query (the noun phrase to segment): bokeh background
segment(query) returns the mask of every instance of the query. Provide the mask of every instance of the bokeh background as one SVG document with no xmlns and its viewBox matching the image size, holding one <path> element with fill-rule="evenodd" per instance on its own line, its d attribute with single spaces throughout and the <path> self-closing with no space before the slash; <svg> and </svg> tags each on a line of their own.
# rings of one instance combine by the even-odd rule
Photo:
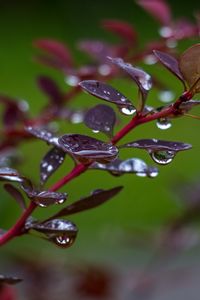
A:
<svg viewBox="0 0 200 300">
<path fill-rule="evenodd" d="M 106 267 L 111 273 L 122 274 L 127 279 L 129 272 L 137 277 L 141 270 L 145 269 L 154 256 L 154 263 L 161 266 L 161 277 L 164 292 L 159 294 L 153 299 L 174 299 L 181 287 L 185 286 L 185 290 L 195 299 L 199 299 L 197 295 L 199 290 L 198 283 L 193 279 L 199 275 L 198 271 L 200 255 L 198 246 L 187 251 L 181 256 L 159 263 L 155 258 L 155 251 L 148 234 L 159 231 L 167 223 L 181 213 L 182 208 L 179 197 L 174 193 L 174 187 L 183 181 L 188 182 L 200 178 L 199 161 L 200 144 L 199 133 L 199 121 L 188 118 L 181 118 L 173 121 L 173 127 L 163 132 L 157 128 L 154 122 L 136 129 L 124 141 L 145 138 L 156 138 L 182 141 L 193 144 L 193 149 L 187 152 L 180 153 L 172 163 L 166 166 L 160 166 L 160 175 L 154 179 L 142 178 L 132 175 L 127 175 L 120 177 L 113 177 L 105 173 L 92 171 L 85 173 L 61 190 L 68 192 L 70 196 L 68 201 L 74 201 L 98 188 L 108 188 L 119 185 L 124 185 L 124 190 L 115 198 L 103 206 L 96 209 L 73 216 L 69 219 L 79 226 L 79 233 L 76 243 L 70 248 L 65 250 L 59 249 L 49 243 L 31 236 L 25 236 L 12 241 L 0 249 L 0 273 L 9 271 L 20 276 L 24 274 L 24 265 L 32 260 L 38 264 L 40 270 L 40 262 L 62 268 L 62 276 L 66 276 L 63 269 L 67 270 L 73 266 L 88 265 Z M 46 99 L 37 86 L 36 81 L 37 76 L 43 74 L 51 75 L 66 92 L 70 88 L 65 83 L 62 75 L 55 71 L 34 62 L 33 57 L 35 50 L 32 44 L 33 40 L 40 38 L 54 38 L 65 42 L 70 48 L 78 65 L 87 60 L 87 56 L 77 50 L 76 45 L 78 41 L 85 38 L 89 39 L 101 39 L 111 42 L 116 42 L 117 38 L 106 32 L 99 26 L 102 19 L 117 19 L 130 22 L 138 32 L 141 45 L 150 40 L 158 38 L 158 24 L 132 0 L 119 1 L 112 0 L 92 1 L 88 0 L 78 1 L 31 1 L 0 1 L 0 92 L 8 95 L 27 100 L 33 116 L 46 104 Z M 39 162 L 47 150 L 47 146 L 39 140 L 20 146 L 25 158 L 20 168 L 22 172 L 37 182 L 39 173 Z M 0 226 L 7 229 L 21 213 L 16 205 L 1 188 L 0 207 Z M 169 1 L 175 18 L 184 16 L 194 21 L 193 13 L 199 9 L 199 1 L 174 1 Z M 166 82 L 177 96 L 181 93 L 181 85 L 166 71 L 160 66 L 145 66 L 147 71 L 154 73 L 159 72 L 160 81 Z M 167 293 L 166 284 L 166 266 L 173 269 L 175 264 L 180 272 L 174 277 L 181 277 L 183 267 L 189 279 L 187 288 L 184 283 L 185 277 Z M 128 80 L 114 80 L 113 85 L 134 100 L 137 94 L 136 90 Z M 88 95 L 82 93 L 71 105 L 75 107 L 87 107 L 101 102 Z M 82 125 L 77 124 L 71 125 L 67 123 L 61 126 L 60 131 L 64 133 L 73 132 L 91 134 L 90 130 Z M 143 158 L 148 164 L 153 163 L 146 153 L 130 150 L 124 153 L 124 157 L 133 156 Z M 49 182 L 52 183 L 72 167 L 70 161 L 66 160 L 65 164 Z M 27 296 L 27 283 L 23 283 L 17 287 L 20 299 L 33 299 Z M 161 105 L 156 92 L 152 92 L 148 100 L 149 105 Z M 41 217 L 50 215 L 54 208 L 39 209 L 34 216 Z M 195 41 L 191 40 L 179 44 L 180 52 Z M 24 280 L 30 283 L 33 279 L 28 276 Z M 136 299 L 131 296 L 126 298 L 122 295 L 120 299 Z M 61 295 L 59 299 L 71 299 Z M 191 281 L 196 287 L 191 288 Z M 126 117 L 121 121 L 126 123 Z M 189 299 L 185 296 L 179 299 Z"/>
</svg>

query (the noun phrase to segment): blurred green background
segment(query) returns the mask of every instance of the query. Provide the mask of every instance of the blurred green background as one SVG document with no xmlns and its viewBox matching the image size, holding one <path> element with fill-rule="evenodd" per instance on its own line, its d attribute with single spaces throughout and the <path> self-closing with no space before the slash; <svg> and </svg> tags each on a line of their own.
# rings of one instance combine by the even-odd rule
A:
<svg viewBox="0 0 200 300">
<path fill-rule="evenodd" d="M 170 188 L 183 179 L 190 180 L 199 175 L 199 155 L 200 149 L 199 128 L 199 121 L 187 118 L 173 120 L 173 127 L 163 132 L 157 128 L 154 122 L 136 129 L 124 141 L 142 138 L 153 138 L 168 139 L 186 142 L 193 144 L 193 149 L 187 152 L 180 153 L 172 163 L 164 167 L 160 166 L 160 175 L 154 179 L 142 178 L 132 175 L 127 175 L 120 177 L 113 177 L 105 173 L 92 171 L 86 173 L 72 182 L 63 190 L 69 193 L 69 202 L 89 194 L 91 190 L 98 188 L 108 188 L 119 185 L 125 185 L 122 193 L 103 206 L 70 218 L 79 228 L 79 233 L 76 243 L 69 249 L 65 250 L 59 249 L 47 242 L 30 236 L 26 236 L 12 241 L 0 249 L 1 260 L 20 254 L 29 256 L 38 253 L 43 257 L 49 256 L 56 260 L 72 261 L 77 259 L 89 261 L 116 262 L 124 264 L 138 261 L 138 257 L 142 257 L 142 251 L 137 251 L 134 246 L 123 244 L 121 237 L 124 232 L 131 232 L 138 229 L 157 230 L 169 220 L 180 213 L 181 208 L 177 203 L 177 198 Z M 45 37 L 58 39 L 68 44 L 78 64 L 88 59 L 76 49 L 76 42 L 84 38 L 101 39 L 111 42 L 118 41 L 115 37 L 103 30 L 100 26 L 101 19 L 120 19 L 131 23 L 139 33 L 140 41 L 142 45 L 148 40 L 158 38 L 158 24 L 132 0 L 119 1 L 113 0 L 91 1 L 87 0 L 79 1 L 33 1 L 0 1 L 0 92 L 17 98 L 26 99 L 29 103 L 31 112 L 34 116 L 47 101 L 36 85 L 36 77 L 41 74 L 50 74 L 66 92 L 70 88 L 64 83 L 63 76 L 57 72 L 34 62 L 32 58 L 35 51 L 32 45 L 32 40 Z M 37 182 L 39 171 L 39 162 L 47 150 L 47 146 L 39 141 L 22 145 L 21 148 L 25 156 L 24 163 L 21 167 L 22 172 Z M 20 213 L 16 204 L 1 189 L 0 226 L 7 228 L 12 225 Z M 193 14 L 199 7 L 199 1 L 169 1 L 175 18 L 182 16 L 194 20 Z M 146 70 L 153 73 L 160 72 L 160 80 L 169 83 L 170 88 L 179 96 L 182 86 L 166 71 L 160 65 L 155 66 L 147 66 Z M 129 86 L 131 81 L 123 80 L 114 80 L 113 85 L 134 100 L 137 94 L 136 89 Z M 74 106 L 79 107 L 85 107 L 101 102 L 88 95 L 82 94 L 75 101 Z M 90 130 L 82 125 L 71 125 L 67 123 L 62 126 L 62 133 L 75 132 L 90 134 Z M 140 157 L 148 163 L 153 164 L 147 154 L 142 151 L 129 150 L 123 153 L 124 157 Z M 49 182 L 52 183 L 72 167 L 71 162 L 67 159 L 65 164 Z M 160 105 L 156 92 L 152 92 L 148 100 L 149 105 Z M 35 215 L 42 217 L 49 215 L 55 209 L 38 209 Z M 194 42 L 190 41 L 179 45 L 181 51 Z M 123 117 L 123 123 L 127 122 L 128 117 Z"/>
</svg>

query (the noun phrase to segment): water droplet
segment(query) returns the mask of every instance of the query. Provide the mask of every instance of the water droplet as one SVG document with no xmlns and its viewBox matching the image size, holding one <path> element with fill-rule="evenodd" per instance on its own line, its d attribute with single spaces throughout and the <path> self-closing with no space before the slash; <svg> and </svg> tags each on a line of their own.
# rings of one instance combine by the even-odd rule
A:
<svg viewBox="0 0 200 300">
<path fill-rule="evenodd" d="M 51 238 L 51 241 L 55 243 L 58 246 L 63 248 L 67 248 L 71 246 L 74 242 L 75 241 L 75 237 L 70 237 L 65 235 L 62 235 L 58 236 Z"/>
<path fill-rule="evenodd" d="M 36 201 L 38 202 L 36 202 L 38 206 L 42 208 L 46 208 L 48 206 L 42 202 Z"/>
<path fill-rule="evenodd" d="M 83 120 L 83 113 L 81 112 L 77 112 L 73 113 L 71 117 L 71 121 L 73 124 L 77 124 L 82 122 Z"/>
<path fill-rule="evenodd" d="M 53 170 L 53 166 L 52 165 L 48 165 L 47 170 L 47 172 L 51 172 Z"/>
<path fill-rule="evenodd" d="M 159 174 L 157 169 L 156 169 L 154 170 L 153 170 L 148 173 L 148 177 L 153 178 L 157 177 L 158 175 Z"/>
<path fill-rule="evenodd" d="M 146 177 L 148 175 L 146 173 L 142 172 L 138 172 L 135 174 L 139 177 Z"/>
<path fill-rule="evenodd" d="M 108 76 L 110 74 L 111 70 L 110 66 L 106 64 L 102 64 L 104 65 L 100 65 L 98 69 L 98 71 L 100 74 L 100 75 L 104 76 Z"/>
<path fill-rule="evenodd" d="M 168 164 L 172 161 L 176 154 L 176 152 L 167 150 L 168 151 L 159 150 L 161 151 L 150 152 L 150 155 L 151 157 L 156 163 L 164 165 Z"/>
<path fill-rule="evenodd" d="M 71 86 L 77 86 L 80 81 L 79 77 L 78 77 L 74 75 L 70 75 L 66 77 L 65 80 L 66 83 Z"/>
<path fill-rule="evenodd" d="M 170 48 L 175 48 L 177 45 L 177 41 L 174 39 L 168 39 L 166 42 L 167 47 Z"/>
<path fill-rule="evenodd" d="M 168 37 L 172 36 L 173 32 L 171 28 L 167 26 L 164 26 L 159 29 L 159 33 L 162 37 L 166 38 L 170 38 Z"/>
<path fill-rule="evenodd" d="M 136 111 L 136 109 L 132 107 L 123 107 L 122 109 L 121 107 L 121 112 L 125 115 L 133 115 Z"/>
<path fill-rule="evenodd" d="M 148 91 L 152 88 L 152 84 L 151 77 L 150 75 L 146 73 L 145 77 L 143 79 L 142 76 L 139 80 L 143 88 L 147 91 Z"/>
<path fill-rule="evenodd" d="M 93 133 L 99 133 L 101 131 L 97 130 L 92 130 Z"/>
<path fill-rule="evenodd" d="M 28 111 L 29 109 L 29 105 L 26 100 L 21 100 L 18 104 L 20 110 L 24 112 Z"/>
<path fill-rule="evenodd" d="M 158 128 L 162 130 L 166 130 L 170 128 L 172 125 L 170 121 L 168 120 L 170 119 L 165 118 L 161 118 L 157 120 L 156 124 Z"/>
<path fill-rule="evenodd" d="M 160 101 L 164 103 L 168 103 L 174 100 L 175 96 L 175 95 L 172 91 L 166 90 L 162 91 L 161 91 L 158 96 Z"/>
<path fill-rule="evenodd" d="M 63 204 L 66 200 L 66 198 L 61 198 L 63 199 L 59 199 L 56 203 L 57 204 Z"/>
<path fill-rule="evenodd" d="M 152 65 L 156 63 L 157 61 L 156 57 L 152 54 L 148 54 L 150 55 L 146 55 L 144 58 L 144 63 L 148 65 Z"/>
</svg>

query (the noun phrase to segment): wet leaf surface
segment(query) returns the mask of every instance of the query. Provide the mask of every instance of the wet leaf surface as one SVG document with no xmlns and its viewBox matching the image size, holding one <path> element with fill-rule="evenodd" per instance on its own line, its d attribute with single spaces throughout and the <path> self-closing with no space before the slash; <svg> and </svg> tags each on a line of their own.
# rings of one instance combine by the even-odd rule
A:
<svg viewBox="0 0 200 300">
<path fill-rule="evenodd" d="M 129 63 L 124 62 L 123 59 L 119 58 L 114 58 L 108 57 L 111 62 L 115 65 L 122 69 L 124 71 L 134 80 L 138 87 L 142 95 L 143 102 L 146 101 L 145 100 L 149 91 L 152 87 L 152 80 L 150 75 L 141 69 L 134 67 Z M 144 103 L 143 103 L 143 107 L 144 105 Z"/>
<path fill-rule="evenodd" d="M 26 192 L 28 197 L 38 205 L 41 207 L 46 207 L 50 205 L 57 204 L 62 204 L 66 201 L 67 197 L 67 193 L 54 192 L 48 191 L 38 191 L 33 189 L 31 190 L 27 190 Z"/>
<path fill-rule="evenodd" d="M 147 176 L 152 178 L 157 176 L 158 174 L 158 169 L 155 167 L 148 166 L 143 160 L 136 158 L 129 158 L 131 159 L 123 160 L 117 159 L 112 162 L 108 164 L 93 163 L 90 168 L 91 169 L 105 170 L 110 172 L 113 175 L 122 175 L 128 173 L 133 173 L 139 176 L 143 177 Z"/>
<path fill-rule="evenodd" d="M 61 166 L 64 161 L 66 154 L 64 151 L 56 147 L 53 148 L 49 150 L 42 160 L 40 164 L 40 180 L 41 184 L 44 184 L 53 173 Z"/>
<path fill-rule="evenodd" d="M 9 181 L 20 182 L 20 184 L 23 180 L 22 176 L 19 174 L 17 170 L 11 168 L 5 167 L 1 168 L 0 169 L 0 181 Z"/>
<path fill-rule="evenodd" d="M 171 54 L 166 53 L 156 50 L 153 51 L 153 52 L 157 59 L 171 72 L 178 78 L 182 81 L 183 85 L 184 83 L 184 79 L 182 74 L 179 68 L 179 63 L 177 59 L 170 55 Z"/>
<path fill-rule="evenodd" d="M 110 137 L 114 136 L 113 135 L 113 130 L 116 120 L 116 116 L 114 110 L 110 107 L 106 105 L 102 105 L 100 104 L 90 109 L 85 115 L 84 122 L 86 126 L 94 130 L 95 131 L 99 131 L 103 132 Z"/>
<path fill-rule="evenodd" d="M 69 135 L 64 135 L 59 138 L 58 141 L 59 144 L 63 150 L 64 151 L 69 153 L 76 157 L 79 160 L 85 159 L 88 160 L 101 161 L 108 162 L 112 160 L 116 157 L 118 153 L 118 149 L 114 146 L 111 144 L 103 142 L 94 138 L 92 138 L 88 136 L 77 134 L 67 134 Z"/>
<path fill-rule="evenodd" d="M 111 86 L 99 81 L 93 80 L 87 80 L 80 82 L 80 84 L 81 88 L 92 95 L 97 97 L 101 99 L 115 104 L 120 108 L 125 108 L 131 111 L 135 112 L 136 110 L 129 99 L 126 97 L 120 92 L 112 87 Z"/>
<path fill-rule="evenodd" d="M 35 127 L 29 126 L 25 128 L 27 132 L 28 132 L 32 135 L 40 139 L 41 139 L 49 144 L 51 144 L 55 146 L 59 147 L 58 140 L 58 138 L 51 132 L 43 128 L 37 127 Z"/>
</svg>

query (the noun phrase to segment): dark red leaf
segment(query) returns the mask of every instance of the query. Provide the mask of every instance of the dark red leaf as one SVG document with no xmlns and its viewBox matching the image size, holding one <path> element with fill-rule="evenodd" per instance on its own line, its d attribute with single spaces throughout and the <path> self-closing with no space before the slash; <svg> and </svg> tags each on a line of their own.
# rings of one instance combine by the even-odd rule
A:
<svg viewBox="0 0 200 300">
<path fill-rule="evenodd" d="M 25 128 L 27 132 L 28 132 L 32 135 L 47 142 L 48 143 L 53 145 L 59 147 L 58 140 L 58 138 L 51 132 L 43 128 L 37 127 L 35 127 L 29 126 Z"/>
<path fill-rule="evenodd" d="M 0 168 L 0 181 L 8 181 L 21 182 L 19 183 L 23 182 L 23 177 L 21 176 L 20 175 L 17 170 L 11 168 L 5 167 L 4 168 Z"/>
<path fill-rule="evenodd" d="M 94 80 L 86 80 L 79 83 L 79 85 L 87 92 L 103 100 L 116 104 L 119 108 L 123 109 L 124 108 L 129 110 L 131 114 L 135 112 L 136 110 L 129 99 L 127 98 L 121 93 L 120 92 L 109 85 L 105 84 L 105 83 Z"/>
<path fill-rule="evenodd" d="M 124 71 L 129 74 L 130 77 L 134 80 L 138 87 L 142 95 L 143 101 L 144 102 L 146 98 L 147 94 L 152 87 L 152 80 L 150 75 L 141 69 L 133 67 L 131 64 L 127 63 L 124 62 L 123 59 L 119 58 L 114 58 L 108 57 L 109 60 L 114 64 L 120 68 Z"/>
<path fill-rule="evenodd" d="M 164 0 L 137 0 L 137 3 L 142 7 L 149 13 L 157 20 L 163 25 L 167 25 L 170 23 L 171 19 L 171 12 L 169 7 L 166 1 Z"/>
<path fill-rule="evenodd" d="M 23 210 L 26 209 L 26 205 L 25 200 L 22 194 L 16 187 L 11 184 L 7 183 L 8 184 L 4 184 L 4 189 L 16 200 L 19 205 Z"/>
<path fill-rule="evenodd" d="M 137 140 L 133 142 L 126 144 L 120 147 L 127 147 L 144 149 L 149 150 L 171 150 L 177 152 L 190 149 L 192 148 L 192 145 L 180 142 L 175 142 L 162 140 L 152 139 L 140 139 L 142 140 Z"/>
<path fill-rule="evenodd" d="M 69 134 L 61 136 L 58 140 L 58 142 L 63 151 L 67 152 L 71 154 L 79 160 L 81 161 L 84 160 L 90 160 L 102 162 L 106 163 L 112 160 L 116 157 L 118 153 L 118 149 L 113 145 L 96 139 L 88 136 L 77 134 Z"/>
<path fill-rule="evenodd" d="M 137 34 L 133 28 L 129 23 L 123 21 L 115 20 L 103 20 L 102 22 L 102 26 L 107 30 L 112 32 L 118 35 L 123 39 L 130 43 L 135 43 L 137 39 Z"/>
<path fill-rule="evenodd" d="M 110 199 L 116 195 L 121 191 L 123 187 L 121 186 L 120 186 L 107 190 L 98 190 L 86 197 L 81 199 L 82 200 L 77 201 L 66 207 L 60 211 L 55 215 L 52 217 L 59 217 L 71 215 L 79 212 L 94 208 L 102 204 Z"/>
<path fill-rule="evenodd" d="M 84 41 L 80 41 L 78 45 L 79 49 L 90 55 L 92 57 L 97 61 L 103 63 L 106 61 L 106 57 L 109 56 L 113 55 L 113 50 L 111 46 L 101 41 L 91 40 L 82 40 Z"/>
<path fill-rule="evenodd" d="M 54 147 L 45 155 L 40 164 L 40 180 L 41 184 L 44 184 L 51 175 L 57 170 L 59 166 L 61 166 L 64 161 L 64 160 L 66 153 L 62 150 L 56 147 Z"/>
<path fill-rule="evenodd" d="M 63 68 L 67 68 L 72 67 L 73 63 L 71 55 L 69 50 L 67 47 L 67 46 L 60 42 L 52 39 L 42 39 L 34 41 L 34 46 L 44 51 L 49 54 L 52 58 L 63 66 Z"/>
<path fill-rule="evenodd" d="M 177 60 L 172 56 L 168 54 L 157 50 L 153 50 L 154 55 L 155 55 L 160 62 L 182 82 L 185 88 L 185 86 L 184 79 L 182 74 L 179 68 L 179 65 Z"/>
<path fill-rule="evenodd" d="M 179 142 L 176 142 L 166 141 L 154 139 L 141 139 L 143 140 L 139 140 L 129 143 L 128 143 L 120 147 L 127 147 L 145 149 L 150 155 L 153 160 L 157 163 L 163 165 L 169 164 L 173 159 L 175 156 L 177 152 L 191 149 L 192 145 Z"/>
<path fill-rule="evenodd" d="M 67 197 L 67 193 L 63 193 L 47 191 L 38 191 L 33 189 L 31 190 L 26 190 L 26 193 L 29 198 L 41 207 L 45 207 L 54 204 L 62 204 L 66 201 Z"/>
<path fill-rule="evenodd" d="M 116 116 L 114 110 L 110 107 L 106 105 L 101 105 L 101 104 L 92 108 L 85 114 L 84 121 L 85 125 L 95 131 L 99 131 L 103 132 L 109 136 L 110 137 L 114 136 L 113 135 L 113 130 L 116 120 Z"/>
<path fill-rule="evenodd" d="M 37 81 L 40 88 L 48 97 L 52 103 L 53 104 L 57 105 L 61 104 L 63 99 L 63 95 L 55 81 L 50 78 L 46 76 L 40 76 Z"/>
<path fill-rule="evenodd" d="M 186 113 L 192 109 L 194 107 L 200 105 L 200 100 L 190 100 L 186 102 L 182 102 L 180 106 L 179 105 L 179 109 L 183 112 L 181 113 Z"/>
<path fill-rule="evenodd" d="M 76 238 L 78 231 L 76 225 L 69 221 L 60 219 L 52 219 L 54 220 L 49 220 L 42 223 L 33 222 L 29 228 L 28 229 L 28 230 L 32 229 L 42 233 L 46 235 L 47 240 L 55 244 L 60 247 L 65 248 L 67 248 L 71 246 L 74 242 Z"/>
</svg>

